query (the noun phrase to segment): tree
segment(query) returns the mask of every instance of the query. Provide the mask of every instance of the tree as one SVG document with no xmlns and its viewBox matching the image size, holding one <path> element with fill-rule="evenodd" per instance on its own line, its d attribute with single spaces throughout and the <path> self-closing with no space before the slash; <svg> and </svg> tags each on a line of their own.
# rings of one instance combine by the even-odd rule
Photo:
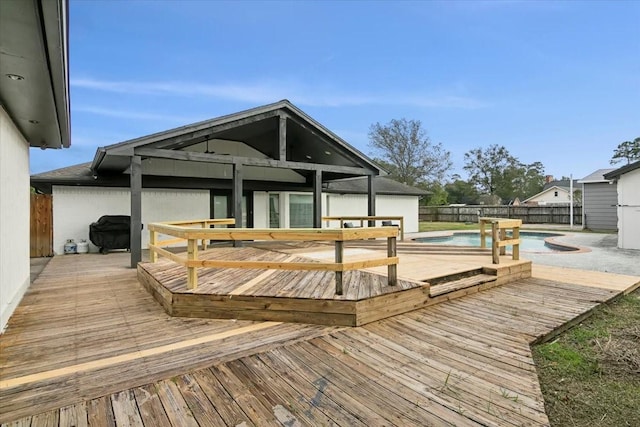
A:
<svg viewBox="0 0 640 427">
<path fill-rule="evenodd" d="M 614 150 L 614 154 L 610 162 L 612 165 L 626 160 L 626 164 L 629 164 L 635 161 L 640 160 L 640 137 L 636 137 L 633 141 L 625 141 L 619 144 L 617 148 Z"/>
<path fill-rule="evenodd" d="M 470 183 L 461 179 L 460 175 L 454 175 L 454 181 L 445 185 L 445 189 L 448 194 L 448 202 L 454 204 L 477 204 L 479 195 L 477 189 Z"/>
<path fill-rule="evenodd" d="M 394 119 L 385 125 L 378 123 L 371 125 L 369 132 L 370 146 L 375 152 L 375 161 L 389 173 L 390 177 L 407 185 L 424 187 L 430 184 L 443 181 L 452 165 L 450 158 L 450 152 L 444 149 L 441 143 L 432 143 L 423 128 L 421 121 L 402 118 L 398 120 Z"/>
<path fill-rule="evenodd" d="M 499 196 L 503 201 L 512 200 L 519 197 L 524 199 L 540 192 L 544 185 L 544 167 L 542 163 L 536 162 L 529 164 L 521 163 L 518 159 L 511 155 L 504 146 L 492 145 L 485 149 L 479 148 L 471 150 L 465 154 L 465 164 L 464 169 L 471 175 L 469 180 L 481 193 Z"/>
<path fill-rule="evenodd" d="M 437 183 L 432 184 L 428 190 L 432 193 L 426 198 L 426 205 L 431 206 L 437 206 L 446 205 L 448 202 L 448 194 L 443 185 Z"/>
<path fill-rule="evenodd" d="M 464 168 L 469 174 L 469 182 L 475 186 L 479 192 L 492 195 L 497 194 L 502 197 L 500 193 L 504 193 L 504 186 L 510 178 L 509 174 L 511 170 L 517 166 L 518 162 L 516 158 L 512 156 L 504 146 L 499 146 L 494 144 L 485 149 L 477 148 L 465 153 L 465 164 Z"/>
</svg>

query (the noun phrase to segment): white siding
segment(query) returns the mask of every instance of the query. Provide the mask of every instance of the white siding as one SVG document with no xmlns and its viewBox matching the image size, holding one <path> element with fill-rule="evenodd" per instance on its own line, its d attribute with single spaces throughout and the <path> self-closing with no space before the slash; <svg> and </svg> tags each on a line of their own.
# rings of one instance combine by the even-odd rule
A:
<svg viewBox="0 0 640 427">
<path fill-rule="evenodd" d="M 570 204 L 570 196 L 569 192 L 563 189 L 555 188 L 551 188 L 527 200 L 526 203 L 531 204 L 535 202 L 540 205 L 553 204 Z M 555 195 L 557 191 L 557 196 Z"/>
<path fill-rule="evenodd" d="M 18 130 L 4 109 L 0 105 L 0 331 L 4 329 L 9 318 L 21 300 L 30 283 L 30 263 L 29 259 L 30 239 L 29 214 L 30 210 L 29 171 L 29 148 L 27 142 Z"/>
<path fill-rule="evenodd" d="M 619 231 L 618 238 L 618 247 L 625 249 L 640 249 L 640 191 L 637 190 L 640 188 L 640 169 L 636 169 L 621 176 L 617 183 L 618 199 L 618 227 Z"/>
<path fill-rule="evenodd" d="M 83 239 L 89 240 L 89 225 L 103 215 L 130 215 L 130 193 L 128 189 L 95 187 L 75 187 L 53 186 L 53 194 L 54 252 L 61 255 L 64 250 L 64 244 L 68 238 L 76 241 Z M 144 189 L 142 196 L 142 221 L 144 226 L 142 233 L 142 247 L 147 248 L 149 235 L 146 225 L 151 222 L 191 219 L 198 219 L 209 218 L 209 190 L 182 190 Z M 96 247 L 90 243 L 90 251 L 97 251 Z"/>
<path fill-rule="evenodd" d="M 418 218 L 419 212 L 417 196 L 376 195 L 376 215 L 383 216 L 404 216 L 405 233 L 419 232 Z M 365 216 L 368 212 L 366 195 L 351 195 L 329 194 L 327 200 L 327 216 Z"/>
</svg>

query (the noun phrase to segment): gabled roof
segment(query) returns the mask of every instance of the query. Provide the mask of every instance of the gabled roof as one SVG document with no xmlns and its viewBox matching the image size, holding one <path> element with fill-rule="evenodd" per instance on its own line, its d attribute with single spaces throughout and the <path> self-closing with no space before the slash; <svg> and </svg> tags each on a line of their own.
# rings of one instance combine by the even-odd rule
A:
<svg viewBox="0 0 640 427">
<path fill-rule="evenodd" d="M 526 203 L 531 200 L 540 196 L 546 193 L 550 193 L 552 191 L 562 191 L 566 193 L 569 193 L 569 187 L 552 186 L 542 190 L 542 191 L 524 200 L 522 203 Z"/>
<path fill-rule="evenodd" d="M 603 178 L 610 180 L 618 179 L 622 175 L 632 171 L 640 168 L 640 160 L 635 162 L 631 163 L 619 168 L 605 174 Z"/>
<path fill-rule="evenodd" d="M 292 162 L 322 164 L 361 168 L 372 172 L 376 175 L 384 172 L 368 157 L 313 119 L 286 99 L 274 103 L 211 119 L 99 148 L 96 153 L 91 168 L 95 172 L 119 173 L 124 171 L 129 165 L 129 157 L 137 150 L 148 148 L 180 151 L 190 146 L 215 139 L 234 141 L 241 141 L 271 159 L 279 159 L 280 122 L 282 118 L 286 119 L 286 160 Z M 340 176 L 327 176 L 328 179 L 340 178 Z"/>
<path fill-rule="evenodd" d="M 32 147 L 49 148 L 70 147 L 70 124 L 68 70 L 68 0 L 31 0 L 29 1 L 0 1 L 0 103 Z"/>
<path fill-rule="evenodd" d="M 407 195 L 419 196 L 431 194 L 430 192 L 398 182 L 390 178 L 377 176 L 375 179 L 375 188 L 377 194 L 395 195 Z M 358 177 L 332 181 L 325 184 L 325 188 L 323 188 L 323 192 L 329 193 L 348 194 L 367 194 L 368 190 L 368 186 L 367 177 Z"/>
<path fill-rule="evenodd" d="M 605 178 L 604 175 L 610 172 L 616 170 L 613 168 L 609 168 L 607 169 L 599 169 L 587 176 L 578 181 L 580 183 L 596 183 L 609 182 L 610 180 Z"/>
<path fill-rule="evenodd" d="M 563 188 L 569 190 L 571 182 L 567 179 L 563 180 L 555 180 L 544 184 L 543 189 L 544 190 L 546 190 L 552 187 L 558 187 Z M 573 183 L 574 188 L 577 187 L 579 180 L 575 179 L 574 178 Z"/>
</svg>

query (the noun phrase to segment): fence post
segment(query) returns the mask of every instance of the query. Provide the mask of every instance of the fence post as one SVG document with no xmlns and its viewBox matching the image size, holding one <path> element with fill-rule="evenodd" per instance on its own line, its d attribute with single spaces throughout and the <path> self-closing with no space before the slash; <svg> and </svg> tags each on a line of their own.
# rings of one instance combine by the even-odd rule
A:
<svg viewBox="0 0 640 427">
<path fill-rule="evenodd" d="M 493 220 L 492 225 L 492 258 L 493 264 L 499 264 L 499 250 L 498 252 L 499 246 L 498 247 L 499 242 L 498 223 L 498 222 Z"/>
<path fill-rule="evenodd" d="M 343 264 L 344 246 L 344 241 L 335 241 L 335 260 L 336 264 Z M 335 271 L 336 291 L 336 295 L 343 295 L 343 271 L 339 270 Z"/>
<path fill-rule="evenodd" d="M 388 286 L 395 286 L 397 283 L 397 264 L 388 264 Z M 396 236 L 390 236 L 387 240 L 387 249 L 388 257 L 396 257 L 397 252 L 396 241 Z"/>
<path fill-rule="evenodd" d="M 187 287 L 193 290 L 197 288 L 198 281 L 197 272 L 197 267 L 187 266 Z M 190 261 L 198 259 L 198 250 L 197 239 L 188 239 L 187 258 Z"/>
<path fill-rule="evenodd" d="M 150 262 L 153 263 L 157 262 L 157 254 L 154 247 L 157 243 L 157 236 L 155 231 L 154 230 L 150 230 L 149 245 L 149 252 Z"/>
<path fill-rule="evenodd" d="M 519 250 L 520 244 L 518 243 L 513 245 L 512 250 L 512 259 L 515 260 L 519 260 Z M 514 226 L 516 227 L 513 227 L 512 237 L 514 240 L 520 238 L 520 227 L 518 226 Z"/>
</svg>

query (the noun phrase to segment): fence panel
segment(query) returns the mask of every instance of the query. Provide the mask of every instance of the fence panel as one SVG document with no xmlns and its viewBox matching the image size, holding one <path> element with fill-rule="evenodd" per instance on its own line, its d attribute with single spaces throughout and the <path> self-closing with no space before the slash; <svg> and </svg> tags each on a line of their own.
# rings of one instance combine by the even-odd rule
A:
<svg viewBox="0 0 640 427">
<path fill-rule="evenodd" d="M 53 256 L 53 240 L 52 195 L 46 194 L 31 194 L 30 209 L 30 257 L 42 257 Z"/>
<path fill-rule="evenodd" d="M 570 224 L 570 206 L 522 206 L 486 205 L 468 205 L 466 206 L 421 206 L 419 209 L 419 217 L 420 221 L 434 222 L 478 222 L 478 217 L 494 217 L 520 219 L 523 223 L 548 224 Z M 574 218 L 573 224 L 577 225 L 582 225 L 582 206 L 575 206 L 573 214 Z"/>
</svg>

